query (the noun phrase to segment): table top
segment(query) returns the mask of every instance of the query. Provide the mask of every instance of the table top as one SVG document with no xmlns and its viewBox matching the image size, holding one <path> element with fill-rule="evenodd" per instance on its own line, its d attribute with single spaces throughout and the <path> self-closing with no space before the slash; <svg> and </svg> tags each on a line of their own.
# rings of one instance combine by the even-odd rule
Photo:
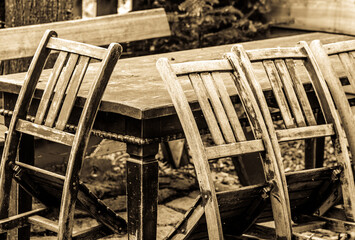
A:
<svg viewBox="0 0 355 240">
<path fill-rule="evenodd" d="M 169 95 L 159 74 L 155 66 L 156 61 L 161 57 L 165 57 L 174 63 L 190 61 L 221 59 L 224 53 L 229 52 L 234 44 L 226 45 L 161 54 L 124 59 L 120 59 L 115 68 L 105 93 L 100 107 L 100 111 L 116 113 L 137 119 L 149 119 L 176 114 Z M 354 37 L 343 35 L 316 32 L 290 36 L 241 43 L 246 50 L 251 49 L 274 47 L 282 47 L 295 46 L 297 42 L 302 41 L 309 42 L 318 38 L 323 44 L 328 43 L 353 39 Z M 12 74 L 0 76 L 0 91 L 14 93 L 18 93 L 22 85 L 25 73 Z M 88 91 L 89 87 L 90 78 L 93 78 L 95 71 L 98 67 L 98 63 L 92 63 L 89 67 L 88 72 L 81 89 L 79 93 L 79 97 L 85 97 Z M 48 71 L 45 70 L 40 79 L 39 91 L 44 89 L 45 83 L 48 78 Z M 193 102 L 196 99 L 188 99 Z"/>
</svg>

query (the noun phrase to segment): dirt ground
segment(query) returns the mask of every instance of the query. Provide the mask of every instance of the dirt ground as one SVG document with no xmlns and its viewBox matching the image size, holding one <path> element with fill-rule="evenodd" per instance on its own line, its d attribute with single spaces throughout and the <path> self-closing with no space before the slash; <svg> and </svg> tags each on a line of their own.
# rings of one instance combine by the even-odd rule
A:
<svg viewBox="0 0 355 240">
<path fill-rule="evenodd" d="M 157 239 L 163 239 L 173 230 L 175 225 L 183 218 L 184 214 L 193 204 L 199 193 L 195 177 L 193 166 L 191 163 L 178 169 L 174 169 L 162 159 L 162 154 L 156 156 L 159 160 L 159 195 Z M 96 193 L 109 206 L 121 216 L 126 219 L 125 174 L 125 161 L 128 156 L 124 150 L 117 152 L 100 156 L 93 154 L 85 160 L 85 166 L 83 170 L 83 179 L 92 191 Z M 211 164 L 212 173 L 217 191 L 224 191 L 238 188 L 241 186 L 235 173 L 231 159 L 226 158 Z M 299 170 L 304 168 L 304 142 L 298 141 L 282 145 L 285 170 L 290 171 Z M 307 239 L 355 239 L 355 232 L 353 237 L 343 233 L 337 233 L 325 230 L 319 229 L 315 231 L 302 233 Z M 97 222 L 82 212 L 77 212 L 74 231 L 81 230 L 97 224 Z M 329 140 L 327 140 L 325 149 L 325 165 L 330 166 L 335 164 L 334 150 Z M 39 240 L 50 239 L 56 239 L 51 233 L 39 228 L 33 228 L 33 239 Z M 110 235 L 102 239 L 127 239 L 127 236 Z"/>
</svg>

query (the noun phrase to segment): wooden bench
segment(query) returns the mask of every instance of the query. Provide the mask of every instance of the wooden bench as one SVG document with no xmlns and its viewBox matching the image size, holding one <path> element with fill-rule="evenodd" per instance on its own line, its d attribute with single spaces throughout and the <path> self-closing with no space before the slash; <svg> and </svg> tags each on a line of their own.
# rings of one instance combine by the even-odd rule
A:
<svg viewBox="0 0 355 240">
<path fill-rule="evenodd" d="M 122 15 L 113 15 L 101 16 L 89 19 L 85 19 L 57 22 L 35 25 L 0 29 L 0 60 L 6 60 L 33 56 L 39 42 L 45 30 L 52 29 L 56 31 L 58 35 L 66 39 L 85 43 L 100 46 L 106 45 L 112 42 L 120 42 L 118 43 L 170 36 L 170 30 L 166 14 L 163 8 L 154 9 L 134 12 Z"/>
</svg>

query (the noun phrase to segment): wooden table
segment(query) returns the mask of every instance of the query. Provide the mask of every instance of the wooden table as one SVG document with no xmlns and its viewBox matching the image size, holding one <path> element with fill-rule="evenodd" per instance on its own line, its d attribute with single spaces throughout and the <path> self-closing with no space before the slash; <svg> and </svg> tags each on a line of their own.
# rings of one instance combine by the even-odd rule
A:
<svg viewBox="0 0 355 240">
<path fill-rule="evenodd" d="M 119 139 L 127 143 L 127 151 L 131 157 L 127 162 L 127 200 L 129 239 L 155 239 L 156 234 L 157 216 L 158 177 L 158 163 L 154 156 L 158 153 L 159 142 L 181 137 L 182 130 L 168 93 L 155 67 L 155 63 L 159 57 L 166 57 L 172 61 L 177 62 L 212 59 L 220 59 L 224 53 L 230 51 L 232 45 L 220 46 L 154 55 L 119 60 L 103 98 L 94 128 L 111 133 L 102 133 L 103 136 Z M 341 35 L 322 33 L 309 33 L 298 35 L 250 42 L 242 43 L 246 49 L 284 46 L 293 46 L 300 40 L 310 41 L 318 38 L 324 43 L 353 39 L 353 37 Z M 0 91 L 4 92 L 5 109 L 12 109 L 24 77 L 24 73 L 0 76 Z M 86 82 L 90 81 L 98 65 L 94 63 L 89 65 L 89 73 L 84 82 L 79 94 L 80 98 L 77 103 L 78 109 L 82 104 L 88 90 Z M 42 93 L 46 77 L 46 72 L 41 78 L 41 83 L 36 94 Z M 74 111 L 71 121 L 75 124 L 76 118 Z M 188 96 L 190 102 L 196 101 L 193 96 Z"/>
</svg>

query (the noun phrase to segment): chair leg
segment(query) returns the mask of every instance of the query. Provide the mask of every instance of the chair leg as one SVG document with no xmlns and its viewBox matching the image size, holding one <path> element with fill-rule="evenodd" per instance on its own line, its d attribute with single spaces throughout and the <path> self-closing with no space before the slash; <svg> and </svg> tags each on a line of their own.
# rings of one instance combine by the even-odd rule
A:
<svg viewBox="0 0 355 240">
<path fill-rule="evenodd" d="M 62 199 L 60 209 L 59 221 L 58 228 L 59 226 L 58 236 L 58 240 L 62 240 L 71 239 L 72 233 L 73 232 L 74 218 L 75 204 L 76 204 L 78 189 L 77 187 L 79 182 L 72 179 L 66 179 L 64 183 Z"/>
<path fill-rule="evenodd" d="M 81 166 L 81 159 L 78 159 L 81 154 L 74 153 L 72 152 L 69 159 L 68 164 L 65 180 L 64 182 L 62 196 L 60 209 L 59 222 L 58 240 L 62 240 L 71 239 L 72 234 L 73 230 L 74 220 L 74 216 L 75 206 L 77 198 L 78 193 L 79 177 L 78 177 Z"/>
<path fill-rule="evenodd" d="M 9 210 L 10 205 L 9 205 L 12 186 L 12 170 L 10 165 L 8 164 L 10 163 L 12 159 L 16 159 L 17 151 L 17 147 L 16 147 L 19 139 L 17 134 L 16 136 L 12 136 L 14 141 L 10 141 L 7 146 L 6 145 L 4 149 L 0 167 L 0 219 L 8 218 L 9 214 Z M 6 240 L 7 235 L 8 234 L 4 233 L 0 235 L 0 240 L 4 239 L 5 240 Z"/>
</svg>

